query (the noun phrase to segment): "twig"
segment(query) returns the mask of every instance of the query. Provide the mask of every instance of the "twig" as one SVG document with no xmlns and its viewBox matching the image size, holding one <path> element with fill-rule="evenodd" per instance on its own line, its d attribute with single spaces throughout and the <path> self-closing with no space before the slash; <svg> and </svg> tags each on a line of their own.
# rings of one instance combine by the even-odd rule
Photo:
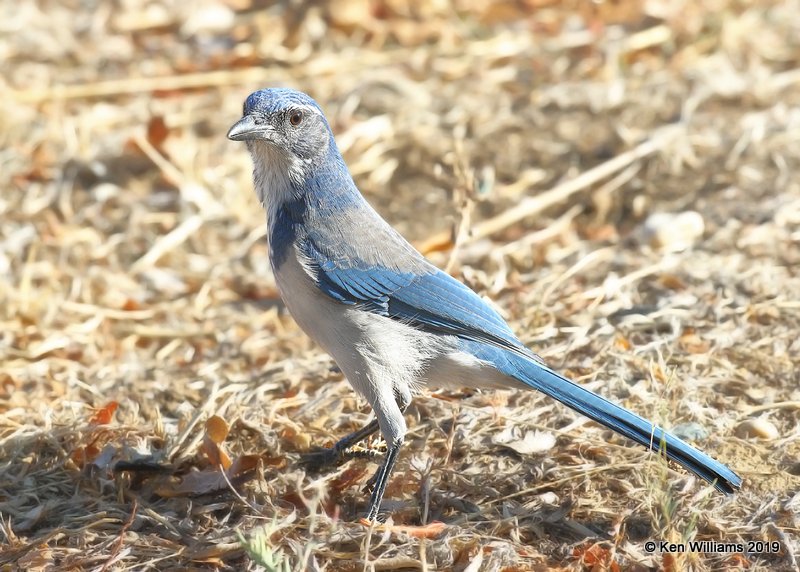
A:
<svg viewBox="0 0 800 572">
<path fill-rule="evenodd" d="M 186 184 L 186 178 L 182 172 L 165 157 L 141 134 L 137 134 L 133 136 L 133 140 L 140 149 L 161 171 L 167 179 L 177 186 L 181 186 Z"/>
<path fill-rule="evenodd" d="M 150 250 L 137 260 L 131 267 L 130 272 L 134 274 L 154 265 L 164 254 L 180 245 L 200 229 L 207 219 L 200 215 L 193 215 L 183 221 L 171 231 L 157 240 Z"/>
<path fill-rule="evenodd" d="M 635 283 L 643 278 L 666 270 L 675 266 L 675 262 L 673 259 L 667 258 L 656 263 L 637 270 L 620 277 L 615 282 L 617 291 L 623 286 Z M 579 293 L 578 296 L 583 299 L 589 299 L 604 296 L 607 288 L 604 284 L 591 289 Z"/>
<path fill-rule="evenodd" d="M 408 569 L 424 569 L 421 561 L 410 557 L 398 556 L 399 557 L 383 558 L 369 562 L 364 562 L 365 566 L 369 566 L 372 571 L 377 571 Z"/>
<path fill-rule="evenodd" d="M 15 90 L 10 91 L 12 98 L 22 103 L 35 103 L 52 100 L 100 97 L 160 91 L 175 91 L 196 88 L 219 87 L 242 83 L 256 83 L 270 77 L 270 71 L 265 68 L 255 67 L 232 71 L 217 71 L 160 77 L 144 77 L 128 78 L 75 85 L 58 85 L 43 89 Z"/>
<path fill-rule="evenodd" d="M 132 502 L 131 512 L 129 517 L 125 523 L 123 524 L 118 533 L 118 537 L 109 557 L 100 569 L 100 572 L 105 572 L 115 561 L 123 545 L 125 534 L 133 523 L 137 512 L 137 502 L 135 497 Z"/>
<path fill-rule="evenodd" d="M 243 505 L 247 506 L 253 513 L 259 515 L 262 513 L 261 509 L 246 499 L 241 494 L 232 483 L 225 468 L 220 464 L 215 467 L 219 470 L 229 489 Z"/>
<path fill-rule="evenodd" d="M 575 205 L 553 222 L 540 230 L 525 235 L 519 239 L 503 245 L 493 252 L 500 256 L 507 255 L 520 250 L 529 249 L 535 245 L 555 237 L 562 233 L 568 228 L 572 221 L 581 211 L 583 207 Z"/>
<path fill-rule="evenodd" d="M 773 409 L 800 409 L 800 401 L 785 401 L 773 403 L 765 404 L 748 408 L 742 416 L 743 417 L 749 416 L 753 414 Z"/>
</svg>

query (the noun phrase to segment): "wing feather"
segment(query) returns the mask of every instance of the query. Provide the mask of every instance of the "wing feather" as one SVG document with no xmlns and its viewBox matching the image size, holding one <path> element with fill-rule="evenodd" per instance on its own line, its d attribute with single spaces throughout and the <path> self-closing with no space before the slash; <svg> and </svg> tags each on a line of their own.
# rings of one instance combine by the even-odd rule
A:
<svg viewBox="0 0 800 572">
<path fill-rule="evenodd" d="M 335 261 L 323 255 L 307 236 L 300 247 L 309 262 L 318 286 L 326 295 L 345 304 L 358 305 L 372 311 L 404 322 L 423 330 L 452 335 L 465 339 L 487 343 L 523 354 L 527 357 L 536 357 L 516 337 L 501 316 L 485 301 L 465 285 L 427 262 L 407 271 L 396 269 L 380 264 L 367 264 L 359 260 Z"/>
</svg>

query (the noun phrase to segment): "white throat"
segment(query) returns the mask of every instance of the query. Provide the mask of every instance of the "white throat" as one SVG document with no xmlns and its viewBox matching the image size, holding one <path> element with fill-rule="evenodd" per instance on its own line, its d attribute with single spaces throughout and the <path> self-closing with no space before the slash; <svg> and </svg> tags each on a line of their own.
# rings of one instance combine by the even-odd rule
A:
<svg viewBox="0 0 800 572">
<path fill-rule="evenodd" d="M 267 220 L 270 232 L 275 222 L 277 209 L 291 199 L 295 193 L 293 189 L 298 187 L 304 178 L 304 162 L 300 159 L 289 155 L 285 152 L 269 144 L 260 142 L 248 145 L 249 151 L 253 155 L 254 171 L 254 187 L 259 200 L 267 212 Z"/>
</svg>

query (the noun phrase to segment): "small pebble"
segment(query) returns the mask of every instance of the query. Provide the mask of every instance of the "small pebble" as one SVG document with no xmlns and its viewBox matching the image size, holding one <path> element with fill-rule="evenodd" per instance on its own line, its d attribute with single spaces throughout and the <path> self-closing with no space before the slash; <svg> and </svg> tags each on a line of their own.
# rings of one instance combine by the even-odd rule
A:
<svg viewBox="0 0 800 572">
<path fill-rule="evenodd" d="M 551 491 L 547 491 L 537 496 L 545 504 L 555 506 L 559 504 L 559 498 L 557 494 Z"/>
<path fill-rule="evenodd" d="M 755 438 L 765 440 L 773 440 L 779 438 L 779 432 L 774 424 L 767 420 L 761 418 L 745 420 L 736 427 L 735 434 L 741 438 Z"/>
<path fill-rule="evenodd" d="M 652 247 L 669 252 L 679 252 L 687 249 L 694 245 L 702 236 L 705 229 L 703 216 L 695 211 L 686 211 L 681 213 L 654 213 L 647 218 L 644 224 L 643 230 L 646 240 Z"/>
<path fill-rule="evenodd" d="M 227 31 L 233 26 L 235 19 L 235 12 L 223 3 L 217 4 L 210 4 L 192 11 L 191 15 L 188 17 L 181 27 L 182 34 L 186 36 L 220 34 Z"/>
</svg>

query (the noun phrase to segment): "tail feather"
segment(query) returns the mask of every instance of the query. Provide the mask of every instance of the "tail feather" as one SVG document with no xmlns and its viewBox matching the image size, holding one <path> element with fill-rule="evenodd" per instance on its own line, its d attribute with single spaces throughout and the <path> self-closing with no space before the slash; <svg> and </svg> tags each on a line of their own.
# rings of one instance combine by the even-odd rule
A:
<svg viewBox="0 0 800 572">
<path fill-rule="evenodd" d="M 578 412 L 652 450 L 663 451 L 666 456 L 701 478 L 713 484 L 716 489 L 730 495 L 741 487 L 742 479 L 728 467 L 641 417 L 584 388 L 535 361 L 504 351 L 503 359 L 495 365 L 500 371 L 549 396 Z"/>
</svg>

